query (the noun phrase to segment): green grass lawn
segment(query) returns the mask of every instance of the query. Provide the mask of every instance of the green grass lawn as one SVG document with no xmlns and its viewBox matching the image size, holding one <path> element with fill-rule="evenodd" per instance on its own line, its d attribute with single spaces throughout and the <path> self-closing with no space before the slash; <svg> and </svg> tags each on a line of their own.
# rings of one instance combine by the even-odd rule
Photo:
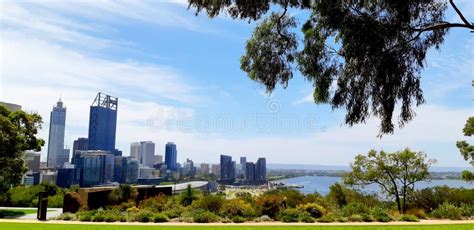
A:
<svg viewBox="0 0 474 230">
<path fill-rule="evenodd" d="M 38 211 L 35 209 L 0 209 L 0 218 L 5 217 L 20 216 L 28 214 L 36 213 Z"/>
<path fill-rule="evenodd" d="M 176 230 L 180 229 L 193 230 L 255 230 L 253 229 L 262 230 L 282 230 L 286 229 L 309 230 L 361 230 L 365 229 L 374 230 L 439 230 L 470 230 L 474 229 L 474 225 L 465 224 L 453 225 L 412 225 L 408 226 L 398 225 L 362 226 L 331 226 L 329 223 L 328 226 L 211 226 L 213 225 L 205 226 L 167 226 L 131 225 L 98 225 L 52 224 L 43 224 L 39 223 L 35 224 L 13 223 L 0 223 L 0 229 L 5 230 L 13 229 L 18 230 L 18 229 L 25 230 L 60 230 L 64 229 L 73 230 L 149 230 L 147 229 L 156 230 Z"/>
</svg>

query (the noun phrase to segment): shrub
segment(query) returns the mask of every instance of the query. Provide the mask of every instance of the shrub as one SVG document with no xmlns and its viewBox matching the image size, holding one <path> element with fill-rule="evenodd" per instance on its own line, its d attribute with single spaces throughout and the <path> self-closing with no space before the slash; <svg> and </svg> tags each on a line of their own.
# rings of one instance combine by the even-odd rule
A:
<svg viewBox="0 0 474 230">
<path fill-rule="evenodd" d="M 385 212 L 382 208 L 378 207 L 371 209 L 371 214 L 374 220 L 381 222 L 388 222 L 393 220 L 393 218 Z"/>
<path fill-rule="evenodd" d="M 104 216 L 102 212 L 98 212 L 93 215 L 91 220 L 94 222 L 103 222 L 104 220 Z"/>
<path fill-rule="evenodd" d="M 391 216 L 384 212 L 376 212 L 378 213 L 374 213 L 373 216 L 374 219 L 379 222 L 389 222 L 393 220 L 393 218 Z"/>
<path fill-rule="evenodd" d="M 79 221 L 87 222 L 92 221 L 93 213 L 94 212 L 87 211 L 84 211 L 76 213 L 76 216 Z"/>
<path fill-rule="evenodd" d="M 168 221 L 168 217 L 164 214 L 162 213 L 158 213 L 153 216 L 153 221 L 156 223 L 166 222 Z"/>
<path fill-rule="evenodd" d="M 474 206 L 466 204 L 461 204 L 460 208 L 461 214 L 461 215 L 465 217 L 469 217 L 474 216 Z"/>
<path fill-rule="evenodd" d="M 308 213 L 306 212 L 304 212 L 300 214 L 299 219 L 300 222 L 311 223 L 315 222 L 314 221 L 313 217 Z"/>
<path fill-rule="evenodd" d="M 51 196 L 48 197 L 48 208 L 59 208 L 63 207 L 64 195 L 64 194 L 62 190 L 59 190 L 55 195 Z"/>
<path fill-rule="evenodd" d="M 275 195 L 267 194 L 261 194 L 256 200 L 257 205 L 261 211 L 262 215 L 268 215 L 269 217 L 274 218 L 279 214 L 282 204 L 282 202 L 283 198 L 279 196 Z"/>
<path fill-rule="evenodd" d="M 61 220 L 67 221 L 72 220 L 74 219 L 74 215 L 73 215 L 70 213 L 63 213 L 56 218 L 56 219 Z"/>
<path fill-rule="evenodd" d="M 458 220 L 462 218 L 462 212 L 461 208 L 457 207 L 451 203 L 445 202 L 436 209 L 430 213 L 432 214 L 431 215 L 436 218 L 442 218 L 454 220 Z"/>
<path fill-rule="evenodd" d="M 340 217 L 336 220 L 339 222 L 348 222 L 349 220 L 349 218 L 347 217 Z"/>
<path fill-rule="evenodd" d="M 198 211 L 200 212 L 196 212 L 193 214 L 193 218 L 194 222 L 201 223 L 209 223 L 216 222 L 219 220 L 219 216 L 211 212 L 207 211 Z"/>
<path fill-rule="evenodd" d="M 240 199 L 234 199 L 226 201 L 222 206 L 220 212 L 222 216 L 231 218 L 235 216 L 250 217 L 251 217 L 255 216 L 255 212 L 252 206 L 244 201 Z"/>
<path fill-rule="evenodd" d="M 318 204 L 314 203 L 307 203 L 309 204 L 299 205 L 298 208 L 305 212 L 309 213 L 311 217 L 316 218 L 318 218 L 324 215 L 326 211 L 325 208 Z"/>
<path fill-rule="evenodd" d="M 342 211 L 342 215 L 347 217 L 356 214 L 366 214 L 368 213 L 368 209 L 367 206 L 360 203 L 349 203 L 349 204 L 343 207 L 341 211 Z"/>
<path fill-rule="evenodd" d="M 239 216 L 235 216 L 232 218 L 232 222 L 237 223 L 242 223 L 246 221 L 247 220 L 243 217 Z"/>
<path fill-rule="evenodd" d="M 348 217 L 348 219 L 349 221 L 354 222 L 362 222 L 363 220 L 361 215 L 357 214 L 354 214 Z"/>
<path fill-rule="evenodd" d="M 413 215 L 419 218 L 420 219 L 427 219 L 428 216 L 423 209 L 417 208 L 413 208 L 408 210 L 404 213 L 407 214 Z"/>
<path fill-rule="evenodd" d="M 161 194 L 160 194 L 157 196 L 142 200 L 138 205 L 139 209 L 147 209 L 154 212 L 160 212 L 164 210 L 167 202 L 167 199 L 165 195 Z"/>
<path fill-rule="evenodd" d="M 419 222 L 419 218 L 413 215 L 405 214 L 403 216 L 402 214 L 399 218 L 399 221 L 412 222 Z"/>
<path fill-rule="evenodd" d="M 298 222 L 299 220 L 300 214 L 301 216 L 302 211 L 298 210 L 300 209 L 288 208 L 290 209 L 286 209 L 280 212 L 279 216 L 279 220 L 285 222 Z"/>
<path fill-rule="evenodd" d="M 317 222 L 326 223 L 330 223 L 335 222 L 337 218 L 336 217 L 335 215 L 330 214 L 328 215 L 322 216 L 321 218 L 317 219 Z"/>
<path fill-rule="evenodd" d="M 181 206 L 177 206 L 179 207 L 175 207 L 162 212 L 165 215 L 169 218 L 176 218 L 180 217 L 181 213 L 182 215 L 183 209 Z"/>
<path fill-rule="evenodd" d="M 153 216 L 153 212 L 152 212 L 148 210 L 142 210 L 140 211 L 134 215 L 134 221 L 143 222 L 150 222 L 152 220 Z"/>
<path fill-rule="evenodd" d="M 197 209 L 201 209 L 209 211 L 216 213 L 218 213 L 221 208 L 223 205 L 225 200 L 222 196 L 218 195 L 206 195 L 208 196 L 204 196 L 198 200 L 194 201 L 192 206 Z M 225 202 L 229 202 L 231 201 L 227 201 Z"/>
<path fill-rule="evenodd" d="M 262 215 L 264 216 L 261 216 L 257 218 L 254 219 L 255 222 L 269 222 L 273 221 L 273 219 L 266 215 Z"/>
<path fill-rule="evenodd" d="M 363 222 L 372 222 L 373 220 L 372 216 L 366 213 L 362 213 L 361 216 Z"/>
<path fill-rule="evenodd" d="M 69 192 L 64 195 L 63 208 L 63 212 L 75 213 L 81 208 L 82 204 L 82 202 L 78 193 L 74 192 Z"/>
<path fill-rule="evenodd" d="M 127 209 L 127 212 L 130 213 L 136 213 L 140 211 L 140 209 L 136 207 L 131 207 Z"/>
</svg>

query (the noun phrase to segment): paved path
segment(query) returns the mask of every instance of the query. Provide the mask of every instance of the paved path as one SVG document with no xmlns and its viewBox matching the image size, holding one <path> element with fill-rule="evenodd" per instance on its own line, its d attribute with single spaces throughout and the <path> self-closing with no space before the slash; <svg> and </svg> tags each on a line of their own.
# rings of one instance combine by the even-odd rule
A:
<svg viewBox="0 0 474 230">
<path fill-rule="evenodd" d="M 62 208 L 48 208 L 47 217 L 47 219 L 52 218 L 54 218 L 62 214 Z M 32 214 L 27 214 L 22 216 L 10 217 L 7 219 L 16 219 L 31 220 L 31 219 L 35 220 L 37 216 L 37 213 L 30 213 Z M 0 207 L 0 209 L 6 209 L 13 210 L 17 209 L 22 210 L 37 210 L 37 208 L 25 207 Z"/>
</svg>

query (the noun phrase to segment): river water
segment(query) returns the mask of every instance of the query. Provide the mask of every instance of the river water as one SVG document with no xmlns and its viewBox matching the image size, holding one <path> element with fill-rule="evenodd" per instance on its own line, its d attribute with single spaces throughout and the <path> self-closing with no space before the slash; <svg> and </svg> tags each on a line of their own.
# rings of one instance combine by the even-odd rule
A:
<svg viewBox="0 0 474 230">
<path fill-rule="evenodd" d="M 323 195 L 327 194 L 331 185 L 337 182 L 342 182 L 342 177 L 316 176 L 304 176 L 302 177 L 298 177 L 280 180 L 276 182 L 282 182 L 286 184 L 295 184 L 302 185 L 305 187 L 297 189 L 303 193 L 307 194 L 315 192 L 315 191 Z M 415 189 L 419 189 L 428 187 L 441 186 L 445 185 L 451 187 L 456 187 L 454 188 L 462 187 L 472 189 L 474 189 L 474 183 L 471 183 L 460 180 L 432 180 L 429 182 L 419 182 L 415 184 Z M 365 187 L 362 191 L 371 192 L 379 192 L 380 190 L 378 185 L 373 184 Z"/>
</svg>

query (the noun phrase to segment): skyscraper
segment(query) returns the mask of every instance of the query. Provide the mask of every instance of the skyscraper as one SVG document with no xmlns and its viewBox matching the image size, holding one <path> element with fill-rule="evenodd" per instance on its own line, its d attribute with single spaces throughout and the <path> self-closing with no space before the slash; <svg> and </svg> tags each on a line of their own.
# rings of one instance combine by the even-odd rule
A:
<svg viewBox="0 0 474 230">
<path fill-rule="evenodd" d="M 71 149 L 65 148 L 64 148 L 62 152 L 62 153 L 57 156 L 56 163 L 58 168 L 63 168 L 65 164 L 65 163 L 69 162 L 70 150 Z"/>
<path fill-rule="evenodd" d="M 24 155 L 25 166 L 26 165 L 28 169 L 28 172 L 39 172 L 40 168 L 40 155 L 41 154 L 30 151 L 26 151 Z"/>
<path fill-rule="evenodd" d="M 266 159 L 264 158 L 258 158 L 258 159 L 255 166 L 255 172 L 256 170 L 255 176 L 255 180 L 261 183 L 265 182 L 266 180 Z"/>
<path fill-rule="evenodd" d="M 220 155 L 220 179 L 221 183 L 226 184 L 231 184 L 234 182 L 235 178 L 235 162 L 233 161 L 231 156 L 224 155 Z"/>
<path fill-rule="evenodd" d="M 130 145 L 130 157 L 133 159 L 137 160 L 139 162 L 141 161 L 140 157 L 141 153 L 140 146 L 141 146 L 139 142 L 132 142 Z"/>
<path fill-rule="evenodd" d="M 246 182 L 251 183 L 253 183 L 255 181 L 256 175 L 256 168 L 254 163 L 250 162 L 246 162 L 245 167 L 246 168 L 245 172 L 245 176 Z"/>
<path fill-rule="evenodd" d="M 59 167 L 57 160 L 58 156 L 63 153 L 64 143 L 65 126 L 66 118 L 66 109 L 63 104 L 60 98 L 59 100 L 51 112 L 50 119 L 50 124 L 48 144 L 47 163 L 47 167 Z"/>
<path fill-rule="evenodd" d="M 82 186 L 88 186 L 97 185 L 113 181 L 114 177 L 114 156 L 110 152 L 106 151 L 89 150 L 87 151 L 78 151 L 75 161 L 76 181 Z"/>
<path fill-rule="evenodd" d="M 87 151 L 88 149 L 88 138 L 85 138 L 81 137 L 73 141 L 72 157 L 71 162 L 73 165 L 74 163 L 76 151 Z"/>
<path fill-rule="evenodd" d="M 152 168 L 155 162 L 155 143 L 151 141 L 144 141 L 140 142 L 140 154 L 141 164 Z"/>
<path fill-rule="evenodd" d="M 88 150 L 98 150 L 109 151 L 115 154 L 115 153 L 119 152 L 115 148 L 116 126 L 117 120 L 118 98 L 109 95 L 103 94 L 99 92 L 96 97 L 93 103 L 90 107 L 89 130 L 88 136 L 89 142 Z"/>
<path fill-rule="evenodd" d="M 175 171 L 178 169 L 177 164 L 177 149 L 176 145 L 172 142 L 168 142 L 165 147 L 165 164 L 167 165 L 167 169 L 174 171 Z"/>
</svg>

